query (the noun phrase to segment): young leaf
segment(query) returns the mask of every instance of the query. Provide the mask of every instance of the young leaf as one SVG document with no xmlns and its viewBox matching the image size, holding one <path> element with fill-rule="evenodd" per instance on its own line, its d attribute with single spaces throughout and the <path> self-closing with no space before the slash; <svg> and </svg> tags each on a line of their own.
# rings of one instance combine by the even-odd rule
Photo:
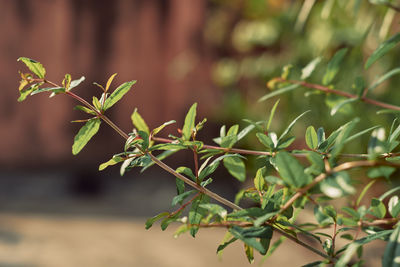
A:
<svg viewBox="0 0 400 267">
<path fill-rule="evenodd" d="M 346 54 L 348 50 L 347 48 L 343 48 L 338 51 L 337 51 L 328 64 L 327 69 L 324 76 L 322 81 L 323 85 L 329 85 L 333 80 L 338 72 L 340 68 L 340 65 Z"/>
<path fill-rule="evenodd" d="M 133 81 L 122 83 L 118 88 L 114 90 L 111 94 L 106 100 L 104 104 L 104 110 L 106 110 L 113 106 L 116 103 L 125 95 L 136 82 L 136 80 L 133 80 Z"/>
<path fill-rule="evenodd" d="M 275 103 L 272 109 L 271 110 L 269 118 L 265 129 L 267 130 L 265 131 L 268 131 L 273 118 L 277 107 L 280 101 L 280 99 L 278 99 Z"/>
<path fill-rule="evenodd" d="M 178 203 L 182 204 L 182 201 L 190 195 L 194 193 L 195 192 L 197 191 L 193 190 L 189 190 L 191 191 L 187 191 L 180 194 L 176 196 L 172 199 L 172 201 L 171 205 L 174 206 L 178 204 Z"/>
<path fill-rule="evenodd" d="M 157 134 L 163 129 L 167 126 L 176 122 L 175 120 L 171 120 L 169 121 L 164 123 L 160 126 L 152 130 L 152 136 L 155 136 Z"/>
<path fill-rule="evenodd" d="M 102 108 L 102 106 L 98 98 L 94 96 L 93 95 L 92 102 L 93 105 L 99 112 Z"/>
<path fill-rule="evenodd" d="M 197 225 L 200 224 L 202 218 L 207 214 L 207 210 L 199 206 L 200 204 L 204 204 L 209 202 L 209 197 L 205 195 L 201 194 L 200 196 L 195 199 L 192 203 L 192 204 L 191 208 L 189 212 L 188 219 L 189 223 L 192 225 L 190 229 L 190 233 L 194 238 L 199 228 Z"/>
<path fill-rule="evenodd" d="M 42 64 L 41 63 L 29 58 L 25 57 L 21 57 L 16 61 L 22 61 L 30 70 L 31 71 L 40 78 L 42 79 L 45 77 L 46 71 Z"/>
<path fill-rule="evenodd" d="M 150 134 L 150 131 L 148 126 L 142 117 L 137 111 L 137 109 L 136 107 L 133 113 L 132 112 L 131 119 L 133 124 L 136 128 L 137 130 L 147 132 L 145 133 Z"/>
<path fill-rule="evenodd" d="M 306 141 L 307 146 L 311 149 L 316 149 L 318 145 L 318 137 L 316 132 L 313 126 L 309 126 L 306 131 L 305 139 Z"/>
<path fill-rule="evenodd" d="M 235 237 L 241 240 L 246 244 L 251 247 L 252 247 L 264 255 L 266 254 L 268 250 L 269 243 L 268 241 L 268 246 L 266 246 L 257 240 L 257 238 L 270 240 L 272 237 L 272 229 L 270 226 L 256 227 L 243 228 L 235 225 L 229 229 L 230 233 Z"/>
<path fill-rule="evenodd" d="M 371 200 L 371 204 L 369 212 L 374 216 L 380 219 L 384 218 L 386 214 L 386 208 L 382 201 L 376 198 L 374 198 Z"/>
<path fill-rule="evenodd" d="M 388 204 L 388 210 L 390 214 L 391 214 L 393 218 L 396 218 L 400 213 L 400 204 L 399 197 L 397 196 L 392 196 L 389 201 Z"/>
<path fill-rule="evenodd" d="M 62 84 L 66 91 L 67 90 L 68 90 L 70 86 L 71 82 L 71 75 L 69 74 L 65 74 L 65 76 L 62 82 Z"/>
<path fill-rule="evenodd" d="M 223 163 L 225 167 L 232 176 L 239 180 L 239 181 L 244 182 L 246 178 L 246 172 L 245 165 L 242 159 L 238 157 L 227 157 L 223 159 Z"/>
<path fill-rule="evenodd" d="M 285 182 L 287 184 L 294 187 L 299 188 L 311 182 L 311 177 L 304 173 L 304 169 L 302 165 L 291 155 L 287 152 L 283 151 L 276 154 L 276 161 L 277 169 L 282 178 Z"/>
<path fill-rule="evenodd" d="M 95 115 L 97 115 L 95 114 L 97 113 L 92 110 L 86 107 L 81 105 L 78 105 L 73 108 L 76 110 L 80 110 L 88 114 Z"/>
<path fill-rule="evenodd" d="M 104 163 L 102 163 L 99 167 L 99 171 L 101 171 L 108 167 L 109 166 L 111 166 L 123 161 L 125 160 L 121 157 L 117 156 L 113 156 L 113 158 L 112 158 L 108 161 Z"/>
<path fill-rule="evenodd" d="M 97 132 L 99 129 L 101 123 L 100 119 L 96 118 L 97 119 L 92 119 L 87 122 L 79 131 L 77 135 L 75 136 L 74 141 L 72 148 L 72 152 L 74 155 L 78 154 L 89 141 Z"/>
<path fill-rule="evenodd" d="M 351 184 L 351 181 L 350 177 L 347 172 L 338 172 L 333 174 L 325 179 L 320 183 L 320 188 L 322 192 L 326 195 L 331 198 L 338 198 L 344 196 L 344 195 L 353 194 L 356 192 L 354 188 Z"/>
<path fill-rule="evenodd" d="M 27 88 L 20 90 L 20 95 L 17 101 L 20 102 L 24 101 L 28 95 L 29 95 L 37 90 L 38 90 L 38 89 L 40 85 L 40 83 L 37 83 L 32 85 Z"/>
<path fill-rule="evenodd" d="M 359 205 L 362 199 L 368 190 L 376 181 L 377 180 L 374 180 L 372 181 L 366 185 L 359 195 L 359 197 L 358 197 L 356 202 L 356 206 L 360 206 Z"/>
<path fill-rule="evenodd" d="M 264 190 L 265 182 L 263 174 L 264 170 L 265 172 L 265 167 L 258 169 L 256 173 L 256 177 L 254 179 L 254 184 L 256 189 L 261 192 L 262 191 Z"/>
<path fill-rule="evenodd" d="M 196 113 L 197 103 L 194 103 L 189 110 L 185 118 L 184 126 L 183 127 L 182 131 L 183 139 L 186 140 L 190 140 L 192 132 L 195 127 L 195 123 Z"/>
<path fill-rule="evenodd" d="M 365 69 L 367 69 L 376 61 L 383 56 L 389 51 L 396 46 L 399 41 L 400 43 L 400 33 L 397 33 L 397 34 L 388 39 L 381 44 L 379 46 L 372 54 L 367 60 L 365 64 Z"/>
<path fill-rule="evenodd" d="M 107 92 L 113 80 L 117 74 L 118 73 L 113 73 L 115 74 L 111 75 L 107 82 L 106 86 L 104 91 Z"/>
<path fill-rule="evenodd" d="M 41 88 L 32 92 L 31 95 L 35 95 L 43 92 L 51 92 L 56 94 L 60 93 L 65 92 L 65 88 L 61 87 L 51 87 L 47 88 Z"/>
</svg>

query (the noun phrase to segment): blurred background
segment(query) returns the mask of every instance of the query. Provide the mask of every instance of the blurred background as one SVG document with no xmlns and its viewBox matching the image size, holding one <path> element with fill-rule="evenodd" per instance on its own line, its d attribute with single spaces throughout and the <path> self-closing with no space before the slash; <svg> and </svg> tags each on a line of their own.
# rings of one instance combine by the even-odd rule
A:
<svg viewBox="0 0 400 267">
<path fill-rule="evenodd" d="M 315 77 L 321 77 L 329 60 L 338 49 L 345 47 L 351 48 L 335 83 L 336 88 L 351 92 L 355 77 L 362 76 L 368 85 L 386 71 L 398 66 L 399 52 L 394 50 L 367 71 L 363 69 L 363 62 L 381 42 L 398 31 L 400 15 L 380 1 L 342 0 L 138 0 L 0 0 L 0 79 L 1 83 L 0 116 L 0 266 L 214 266 L 240 266 L 247 263 L 240 247 L 231 246 L 220 263 L 214 252 L 225 232 L 219 230 L 201 231 L 197 241 L 186 236 L 174 241 L 171 229 L 162 234 L 158 229 L 144 230 L 144 219 L 170 208 L 170 200 L 175 195 L 174 178 L 154 167 L 143 174 L 133 170 L 121 178 L 117 166 L 98 173 L 98 165 L 123 149 L 123 140 L 104 124 L 100 132 L 78 156 L 72 156 L 71 149 L 73 138 L 81 125 L 69 121 L 85 118 L 85 114 L 73 110 L 74 100 L 59 96 L 50 99 L 44 94 L 30 97 L 23 103 L 17 103 L 19 74 L 25 67 L 15 59 L 22 56 L 38 60 L 47 68 L 47 79 L 60 83 L 65 73 L 70 73 L 75 80 L 84 75 L 87 79 L 75 92 L 89 99 L 102 93 L 92 82 L 104 84 L 113 73 L 118 73 L 111 88 L 131 79 L 139 80 L 129 94 L 108 112 L 111 119 L 126 132 L 132 131 L 130 116 L 136 106 L 151 128 L 173 119 L 177 120 L 177 125 L 168 127 L 164 134 L 177 134 L 176 128 L 182 126 L 185 115 L 192 102 L 198 102 L 198 118 L 208 117 L 208 123 L 199 138 L 211 144 L 221 125 L 246 124 L 242 119 L 261 120 L 266 118 L 276 98 L 258 103 L 259 98 L 271 91 L 265 85 L 271 78 L 279 76 L 284 65 L 293 64 L 293 73 L 298 73 L 309 62 L 320 55 L 322 62 Z M 360 104 L 348 106 L 334 117 L 329 116 L 330 108 L 342 99 L 310 93 L 301 89 L 279 97 L 281 101 L 272 128 L 278 132 L 300 113 L 312 108 L 311 115 L 294 127 L 294 135 L 302 137 L 305 130 L 304 125 L 323 126 L 328 133 L 356 116 L 361 116 L 360 130 L 375 124 L 390 125 L 391 115 L 376 115 L 377 109 Z M 243 187 L 222 170 L 212 189 L 232 200 L 237 189 Z M 400 79 L 395 76 L 372 93 L 371 97 L 394 104 L 400 93 L 394 86 Z M 285 266 L 297 266 L 309 256 L 302 249 L 289 260 L 278 253 L 272 260 L 281 263 L 290 260 Z M 183 152 L 167 162 L 174 167 L 193 164 Z M 367 136 L 349 146 L 352 151 L 365 152 L 362 145 L 369 140 Z M 261 148 L 255 140 L 243 140 L 240 147 Z M 292 148 L 300 148 L 304 145 L 299 137 Z M 311 82 L 320 83 L 318 79 L 311 78 Z M 371 258 L 369 267 L 375 264 Z M 277 251 L 286 251 L 284 246 Z"/>
</svg>

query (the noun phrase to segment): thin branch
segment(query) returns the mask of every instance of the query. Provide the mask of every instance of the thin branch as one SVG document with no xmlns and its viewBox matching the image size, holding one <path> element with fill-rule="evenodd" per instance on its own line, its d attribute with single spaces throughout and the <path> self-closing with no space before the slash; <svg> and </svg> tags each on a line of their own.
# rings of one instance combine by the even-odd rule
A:
<svg viewBox="0 0 400 267">
<path fill-rule="evenodd" d="M 276 78 L 277 81 L 283 82 L 287 82 L 292 84 L 296 84 L 301 86 L 325 92 L 326 93 L 330 93 L 342 96 L 351 99 L 358 99 L 363 102 L 384 108 L 393 110 L 400 111 L 400 107 L 368 98 L 363 94 L 361 97 L 357 95 L 353 94 L 343 91 L 332 89 L 328 87 L 317 84 L 310 83 L 303 81 L 291 80 L 287 80 L 280 78 Z"/>
</svg>

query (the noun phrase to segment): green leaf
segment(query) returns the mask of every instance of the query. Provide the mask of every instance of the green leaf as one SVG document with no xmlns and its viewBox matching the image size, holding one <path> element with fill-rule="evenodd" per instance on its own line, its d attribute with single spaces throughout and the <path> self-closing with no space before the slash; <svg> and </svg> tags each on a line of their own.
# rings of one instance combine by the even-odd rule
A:
<svg viewBox="0 0 400 267">
<path fill-rule="evenodd" d="M 262 191 L 264 190 L 265 182 L 263 173 L 265 172 L 265 167 L 258 169 L 256 173 L 256 177 L 254 179 L 254 184 L 256 189 L 261 192 Z"/>
<path fill-rule="evenodd" d="M 360 206 L 359 205 L 362 199 L 368 190 L 376 181 L 377 180 L 374 180 L 372 181 L 366 185 L 362 191 L 359 195 L 359 197 L 358 197 L 356 202 L 356 206 Z"/>
<path fill-rule="evenodd" d="M 331 161 L 343 150 L 345 143 L 356 123 L 358 123 L 359 120 L 360 119 L 356 118 L 339 128 L 339 130 L 335 139 L 334 137 L 335 144 L 331 152 Z M 327 139 L 327 140 L 329 144 L 330 138 L 331 136 Z"/>
<path fill-rule="evenodd" d="M 272 109 L 271 110 L 270 114 L 266 127 L 266 131 L 268 131 L 270 126 L 275 113 L 277 107 L 280 101 L 280 99 L 278 99 L 275 103 Z"/>
<path fill-rule="evenodd" d="M 276 149 L 279 150 L 280 150 L 284 149 L 288 147 L 294 142 L 296 138 L 293 136 L 291 137 L 289 137 L 285 139 L 281 140 L 278 141 Z"/>
<path fill-rule="evenodd" d="M 99 129 L 101 123 L 100 119 L 96 118 L 97 119 L 92 119 L 87 122 L 79 131 L 76 136 L 75 135 L 74 142 L 72 148 L 72 153 L 75 155 L 79 153 L 89 141 L 97 132 Z"/>
<path fill-rule="evenodd" d="M 225 240 L 223 243 L 218 246 L 217 251 L 218 254 L 229 245 L 239 239 L 236 238 L 234 237 L 229 240 L 225 242 Z"/>
<path fill-rule="evenodd" d="M 256 136 L 261 143 L 266 147 L 270 149 L 274 149 L 276 144 L 273 141 L 270 136 L 265 135 L 267 134 L 261 133 L 256 133 Z"/>
<path fill-rule="evenodd" d="M 47 88 L 41 88 L 32 92 L 31 95 L 34 95 L 45 92 L 49 92 L 56 93 L 56 94 L 65 92 L 65 88 L 61 87 L 51 87 Z"/>
<path fill-rule="evenodd" d="M 249 125 L 246 127 L 237 134 L 237 141 L 240 141 L 242 139 L 256 127 L 253 125 Z"/>
<path fill-rule="evenodd" d="M 241 240 L 246 244 L 251 247 L 252 247 L 258 251 L 263 255 L 267 253 L 269 245 L 267 246 L 258 241 L 257 238 L 270 240 L 272 237 L 272 228 L 269 226 L 256 227 L 242 228 L 238 226 L 234 225 L 229 230 L 232 235 L 237 238 Z"/>
<path fill-rule="evenodd" d="M 190 195 L 194 193 L 195 192 L 197 191 L 195 190 L 189 190 L 191 191 L 187 191 L 180 194 L 176 196 L 172 199 L 172 201 L 171 205 L 174 206 L 178 204 L 182 204 L 182 201 Z"/>
<path fill-rule="evenodd" d="M 94 96 L 93 95 L 92 102 L 93 106 L 99 111 L 102 110 L 102 106 L 98 98 Z"/>
<path fill-rule="evenodd" d="M 398 42 L 400 42 L 400 33 L 397 33 L 397 34 L 388 39 L 379 45 L 378 47 L 367 60 L 365 64 L 365 69 L 367 69 L 376 61 L 387 53 L 393 48 L 397 45 Z"/>
<path fill-rule="evenodd" d="M 349 98 L 351 99 L 346 99 L 340 102 L 334 106 L 331 110 L 330 115 L 332 116 L 336 114 L 342 107 L 350 103 L 355 102 L 359 100 L 358 98 Z"/>
<path fill-rule="evenodd" d="M 29 95 L 37 90 L 38 90 L 38 89 L 40 85 L 40 83 L 35 83 L 37 84 L 34 84 L 26 88 L 21 90 L 20 93 L 20 95 L 17 101 L 20 102 L 24 101 L 28 95 Z"/>
<path fill-rule="evenodd" d="M 195 199 L 192 203 L 191 209 L 190 209 L 188 217 L 189 224 L 191 224 L 190 234 L 194 237 L 198 231 L 199 227 L 196 225 L 200 224 L 202 218 L 207 215 L 207 210 L 199 206 L 200 204 L 204 204 L 209 202 L 209 198 L 205 195 L 201 194 L 200 196 Z"/>
<path fill-rule="evenodd" d="M 185 118 L 185 120 L 184 125 L 182 131 L 183 139 L 186 140 L 190 140 L 192 132 L 195 128 L 195 123 L 196 113 L 197 103 L 194 103 L 189 110 Z"/>
<path fill-rule="evenodd" d="M 318 64 L 321 62 L 321 57 L 317 57 L 309 63 L 302 69 L 301 80 L 304 80 L 310 77 L 313 72 Z"/>
<path fill-rule="evenodd" d="M 125 160 L 123 158 L 118 156 L 114 156 L 114 157 L 110 159 L 110 160 L 106 162 L 101 164 L 99 167 L 99 171 L 101 171 L 108 167 L 109 166 L 111 166 L 123 161 Z"/>
<path fill-rule="evenodd" d="M 237 135 L 226 135 L 228 136 L 221 137 L 221 147 L 226 148 L 231 148 L 237 141 L 238 140 Z"/>
<path fill-rule="evenodd" d="M 147 132 L 145 133 L 150 134 L 150 131 L 148 126 L 142 117 L 137 111 L 137 109 L 136 107 L 133 113 L 132 112 L 131 119 L 133 124 L 136 128 L 137 130 Z"/>
<path fill-rule="evenodd" d="M 291 85 L 289 85 L 274 91 L 270 93 L 265 95 L 258 100 L 258 102 L 266 101 L 267 100 L 275 96 L 292 91 L 299 87 L 301 85 L 293 84 Z"/>
<path fill-rule="evenodd" d="M 227 157 L 223 159 L 223 163 L 225 167 L 231 175 L 237 179 L 242 182 L 244 182 L 246 178 L 246 173 L 245 164 L 243 160 L 241 158 L 237 157 Z"/>
<path fill-rule="evenodd" d="M 396 68 L 388 72 L 383 75 L 375 82 L 368 88 L 368 91 L 371 91 L 377 87 L 386 80 L 399 73 L 400 73 L 400 68 Z"/>
<path fill-rule="evenodd" d="M 307 113 L 311 111 L 309 110 L 304 112 L 294 119 L 284 131 L 279 138 L 279 140 L 282 140 L 291 130 L 297 121 L 303 116 Z"/>
<path fill-rule="evenodd" d="M 187 167 L 180 167 L 176 169 L 176 172 L 179 173 L 183 174 L 189 177 L 193 180 L 194 180 L 195 182 L 196 178 L 191 169 Z"/>
<path fill-rule="evenodd" d="M 299 188 L 311 182 L 311 176 L 304 173 L 304 169 L 302 165 L 291 155 L 287 152 L 283 151 L 276 154 L 276 161 L 277 169 L 280 175 L 287 185 L 293 186 Z"/>
<path fill-rule="evenodd" d="M 388 210 L 390 214 L 391 214 L 393 218 L 396 218 L 400 213 L 400 204 L 399 197 L 397 196 L 392 196 L 389 201 L 388 204 Z"/>
<path fill-rule="evenodd" d="M 332 217 L 327 215 L 324 211 L 324 208 L 321 206 L 315 206 L 314 209 L 314 215 L 319 225 L 320 225 L 324 227 L 330 225 L 334 223 L 334 221 Z"/>
<path fill-rule="evenodd" d="M 306 131 L 305 139 L 306 141 L 307 146 L 311 149 L 316 149 L 318 145 L 318 137 L 316 132 L 313 126 L 309 126 Z"/>
<path fill-rule="evenodd" d="M 368 144 L 368 151 L 369 157 L 370 159 L 374 159 L 380 155 L 386 152 L 386 142 L 385 129 L 383 128 L 380 128 L 376 129 L 372 132 L 371 137 Z"/>
<path fill-rule="evenodd" d="M 208 161 L 212 158 L 207 159 L 202 165 L 199 169 L 199 179 L 202 180 L 210 175 L 216 170 L 219 165 L 220 161 L 228 157 L 241 157 L 240 155 L 236 154 L 226 154 L 217 158 L 211 163 L 207 166 Z"/>
<path fill-rule="evenodd" d="M 361 245 L 361 244 L 357 242 L 352 242 L 354 243 L 350 243 L 346 248 L 346 249 L 343 254 L 336 263 L 335 266 L 336 267 L 344 267 L 348 266 L 348 264 Z"/>
<path fill-rule="evenodd" d="M 169 121 L 164 123 L 160 126 L 152 130 L 152 136 L 155 136 L 157 134 L 167 126 L 171 124 L 176 123 L 176 121 L 175 120 L 171 120 Z"/>
<path fill-rule="evenodd" d="M 152 227 L 153 224 L 157 221 L 164 217 L 168 216 L 169 214 L 168 212 L 165 212 L 161 213 L 153 217 L 148 219 L 145 224 L 145 229 L 147 230 Z"/>
<path fill-rule="evenodd" d="M 104 110 L 106 110 L 113 106 L 116 103 L 125 95 L 136 82 L 135 80 L 127 82 L 126 82 L 122 84 L 116 89 L 115 89 L 111 94 L 106 100 L 104 104 Z"/>
<path fill-rule="evenodd" d="M 340 65 L 342 61 L 348 50 L 348 48 L 343 48 L 338 51 L 337 51 L 328 64 L 327 69 L 324 76 L 322 81 L 323 85 L 329 85 L 333 80 L 340 69 Z"/>
<path fill-rule="evenodd" d="M 382 262 L 382 266 L 385 267 L 399 267 L 400 265 L 400 226 L 397 226 L 396 228 L 390 236 L 389 241 L 386 246 L 383 257 Z"/>
<path fill-rule="evenodd" d="M 342 207 L 341 210 L 345 212 L 351 216 L 352 216 L 352 218 L 358 221 L 359 220 L 361 216 L 360 215 L 355 209 L 348 207 Z"/>
<path fill-rule="evenodd" d="M 95 115 L 97 115 L 96 112 L 95 112 L 92 110 L 84 106 L 78 105 L 73 108 L 76 110 L 80 110 L 88 114 Z"/>
<path fill-rule="evenodd" d="M 380 219 L 384 218 L 386 214 L 386 208 L 382 201 L 376 198 L 373 198 L 371 201 L 371 205 L 369 210 L 370 214 L 371 214 L 376 217 Z"/>
<path fill-rule="evenodd" d="M 71 83 L 71 75 L 69 74 L 65 74 L 65 76 L 62 82 L 62 86 L 67 90 L 68 90 Z"/>
<path fill-rule="evenodd" d="M 42 79 L 45 77 L 46 71 L 42 64 L 39 62 L 29 58 L 25 57 L 21 57 L 16 61 L 22 61 L 30 70 L 31 71 L 40 78 Z"/>
</svg>

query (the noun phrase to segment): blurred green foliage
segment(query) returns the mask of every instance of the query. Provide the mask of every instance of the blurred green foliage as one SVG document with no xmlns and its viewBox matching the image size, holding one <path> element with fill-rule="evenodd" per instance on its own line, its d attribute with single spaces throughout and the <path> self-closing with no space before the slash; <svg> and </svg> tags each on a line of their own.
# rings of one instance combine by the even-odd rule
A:
<svg viewBox="0 0 400 267">
<path fill-rule="evenodd" d="M 313 107 L 311 115 L 307 116 L 306 123 L 318 127 L 323 126 L 329 132 L 356 116 L 362 118 L 357 128 L 364 129 L 371 124 L 389 124 L 394 115 L 376 115 L 377 108 L 361 103 L 345 106 L 332 117 L 329 110 L 343 98 L 299 88 L 288 94 L 284 94 L 261 103 L 255 104 L 260 97 L 270 92 L 266 85 L 269 80 L 280 75 L 283 67 L 288 64 L 294 66 L 291 72 L 295 77 L 299 77 L 302 68 L 318 56 L 322 58 L 315 72 L 319 80 L 315 80 L 311 77 L 310 82 L 322 84 L 321 79 L 331 58 L 340 48 L 349 48 L 333 84 L 335 89 L 356 93 L 356 83 L 361 81 L 370 86 L 380 76 L 396 66 L 399 52 L 394 50 L 389 55 L 382 58 L 368 70 L 364 69 L 365 60 L 377 47 L 382 42 L 398 30 L 399 13 L 388 5 L 396 6 L 389 1 L 333 0 L 320 1 L 310 0 L 301 1 L 291 0 L 211 0 L 204 34 L 207 41 L 214 51 L 215 61 L 212 71 L 212 77 L 215 83 L 224 93 L 224 100 L 216 119 L 228 123 L 237 122 L 246 117 L 254 118 L 254 120 L 264 119 L 278 97 L 282 100 L 272 127 L 277 132 L 298 114 Z M 400 79 L 395 76 L 370 93 L 369 97 L 395 104 L 393 99 L 397 99 L 400 95 L 395 86 Z M 368 136 L 358 142 L 365 142 Z"/>
</svg>

